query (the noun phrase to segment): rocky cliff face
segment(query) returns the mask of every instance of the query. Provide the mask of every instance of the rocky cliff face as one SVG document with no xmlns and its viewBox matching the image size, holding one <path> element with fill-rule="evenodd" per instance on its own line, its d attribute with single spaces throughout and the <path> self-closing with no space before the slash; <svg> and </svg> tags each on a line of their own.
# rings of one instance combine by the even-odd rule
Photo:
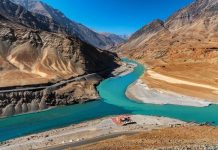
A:
<svg viewBox="0 0 218 150">
<path fill-rule="evenodd" d="M 118 63 L 119 60 L 116 55 L 110 52 L 100 50 L 84 42 L 77 37 L 73 37 L 65 34 L 51 32 L 51 26 L 47 24 L 47 18 L 27 11 L 22 7 L 5 0 L 0 1 L 0 75 L 0 116 L 5 116 L 40 110 L 51 106 L 72 104 L 94 99 L 98 97 L 95 87 L 97 83 L 101 80 L 103 76 L 108 76 L 113 69 L 119 66 Z M 92 76 L 83 76 L 90 74 Z"/>
<path fill-rule="evenodd" d="M 133 35 L 128 42 L 119 49 L 128 56 L 132 57 L 139 60 L 143 62 L 161 61 L 165 63 L 176 63 L 197 62 L 201 62 L 218 63 L 218 37 L 218 0 L 197 0 L 188 6 L 180 10 L 173 15 L 165 22 L 160 21 L 156 21 L 144 27 Z"/>
<path fill-rule="evenodd" d="M 91 78 L 85 79 L 87 78 L 80 79 L 76 81 L 67 83 L 60 86 L 58 86 L 54 88 L 46 88 L 38 90 L 37 89 L 33 90 L 28 90 L 16 91 L 16 88 L 14 91 L 6 92 L 0 91 L 0 117 L 9 116 L 23 113 L 32 112 L 43 110 L 48 108 L 57 106 L 62 105 L 69 105 L 76 104 L 98 99 L 98 94 L 95 89 L 95 85 L 99 83 L 102 79 L 100 76 L 93 75 Z"/>
<path fill-rule="evenodd" d="M 63 31 L 70 35 L 74 35 L 78 37 L 82 40 L 93 45 L 94 46 L 103 49 L 109 49 L 117 45 L 117 43 L 123 42 L 124 41 L 113 39 L 109 37 L 104 35 L 105 34 L 100 34 L 93 31 L 83 25 L 70 20 L 61 12 L 38 0 L 9 0 L 11 1 L 26 8 L 29 11 L 34 13 L 35 14 L 39 14 L 42 16 L 46 16 L 47 19 L 52 22 L 45 24 L 54 26 L 55 25 L 59 26 L 58 30 L 54 28 L 53 31 Z"/>
</svg>

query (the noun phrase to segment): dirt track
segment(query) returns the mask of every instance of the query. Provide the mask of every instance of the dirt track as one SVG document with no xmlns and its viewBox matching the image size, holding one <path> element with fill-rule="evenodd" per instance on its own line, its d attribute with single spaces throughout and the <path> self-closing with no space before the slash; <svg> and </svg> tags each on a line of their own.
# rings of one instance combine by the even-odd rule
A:
<svg viewBox="0 0 218 150">
<path fill-rule="evenodd" d="M 214 127 L 206 126 L 182 126 L 178 127 L 174 127 L 162 129 L 159 129 L 146 132 L 133 135 L 126 136 L 122 136 L 112 139 L 110 139 L 96 143 L 78 147 L 74 148 L 71 149 L 75 150 L 76 149 L 91 150 L 95 149 L 96 150 L 105 150 L 114 149 L 118 150 L 129 149 L 133 150 L 148 149 L 194 149 L 198 150 L 201 149 L 203 150 L 209 148 L 209 149 L 213 149 L 218 148 L 218 128 Z"/>
</svg>

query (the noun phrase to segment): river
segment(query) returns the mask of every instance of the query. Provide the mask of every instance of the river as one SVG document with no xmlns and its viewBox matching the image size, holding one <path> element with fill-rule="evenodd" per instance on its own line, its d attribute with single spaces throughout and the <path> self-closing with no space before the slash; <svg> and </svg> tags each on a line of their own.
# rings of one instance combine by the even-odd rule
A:
<svg viewBox="0 0 218 150">
<path fill-rule="evenodd" d="M 85 104 L 81 104 L 69 106 L 58 107 L 45 111 L 14 116 L 6 118 L 0 119 L 0 141 L 3 141 L 22 136 L 30 134 L 44 131 L 65 126 L 103 117 L 112 115 L 125 114 L 135 114 L 150 115 L 161 116 L 179 119 L 185 121 L 191 122 L 191 121 L 199 123 L 210 122 L 217 126 L 218 126 L 218 105 L 211 105 L 208 107 L 193 107 L 170 105 L 159 105 L 145 104 L 130 100 L 125 96 L 125 92 L 128 86 L 135 81 L 142 75 L 144 71 L 144 67 L 136 62 L 125 59 L 125 61 L 128 61 L 139 64 L 134 70 L 134 72 L 122 77 L 110 78 L 103 81 L 100 84 L 97 88 L 101 97 L 101 99 L 97 101 L 90 102 Z"/>
</svg>

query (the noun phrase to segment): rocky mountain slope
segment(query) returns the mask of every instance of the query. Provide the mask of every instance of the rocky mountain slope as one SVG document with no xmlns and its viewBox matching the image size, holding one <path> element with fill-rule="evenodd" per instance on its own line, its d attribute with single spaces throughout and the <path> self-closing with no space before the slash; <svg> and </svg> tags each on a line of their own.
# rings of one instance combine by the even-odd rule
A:
<svg viewBox="0 0 218 150">
<path fill-rule="evenodd" d="M 46 16 L 51 23 L 48 24 L 55 24 L 58 26 L 68 34 L 70 35 L 74 35 L 78 37 L 82 40 L 93 45 L 94 46 L 103 49 L 110 49 L 110 48 L 115 46 L 121 42 L 123 42 L 124 41 L 119 38 L 120 39 L 111 38 L 102 34 L 97 33 L 88 28 L 81 24 L 75 22 L 69 19 L 61 12 L 60 11 L 53 8 L 45 3 L 42 2 L 38 0 L 9 0 L 11 1 L 26 8 L 27 10 L 36 14 L 39 14 L 43 16 Z M 55 31 L 57 31 L 56 28 Z M 60 31 L 60 29 L 57 30 Z"/>
<path fill-rule="evenodd" d="M 0 87 L 0 116 L 5 116 L 39 110 L 47 108 L 51 106 L 72 104 L 94 99 L 98 98 L 95 86 L 103 77 L 109 75 L 114 68 L 119 66 L 118 63 L 119 60 L 116 55 L 110 52 L 100 50 L 84 42 L 77 37 L 69 36 L 65 34 L 50 32 L 52 27 L 46 23 L 49 21 L 46 17 L 29 12 L 22 7 L 14 4 L 7 0 L 1 0 L 0 5 Z M 74 80 L 67 80 L 69 79 L 76 79 Z"/>
<path fill-rule="evenodd" d="M 150 38 L 153 36 L 159 31 L 163 29 L 164 29 L 164 22 L 158 19 L 159 20 L 156 20 L 152 22 L 148 25 L 146 25 L 136 32 L 131 36 L 126 44 L 122 46 L 122 49 L 126 49 L 128 46 L 128 49 L 133 49 L 140 48 L 144 43 L 145 42 Z"/>
<path fill-rule="evenodd" d="M 10 20 L 14 20 L 12 21 L 19 24 L 23 24 L 25 26 L 35 29 L 44 30 L 49 31 L 66 33 L 64 28 L 63 28 L 59 25 L 53 20 L 51 20 L 47 17 L 42 15 L 36 14 L 31 13 L 21 6 L 17 5 L 13 3 L 8 0 L 1 0 L 0 5 L 0 14 L 6 18 Z"/>
<path fill-rule="evenodd" d="M 157 20 L 147 25 L 138 31 L 123 45 L 119 49 L 122 54 L 137 60 L 144 64 L 148 65 L 151 70 L 163 75 L 182 80 L 197 83 L 218 87 L 217 77 L 218 78 L 217 72 L 218 66 L 218 0 L 197 0 L 184 8 L 179 10 L 165 21 Z M 168 90 L 191 96 L 217 101 L 217 91 L 209 89 L 179 84 L 173 84 L 168 82 L 155 79 L 146 73 L 142 78 L 149 86 L 149 87 Z"/>
<path fill-rule="evenodd" d="M 170 62 L 174 61 L 180 63 L 188 61 L 205 61 L 213 63 L 218 63 L 217 51 L 218 49 L 217 41 L 218 27 L 218 0 L 197 0 L 190 5 L 180 10 L 173 15 L 166 21 L 157 20 L 144 27 L 135 33 L 129 40 L 129 41 L 120 48 L 124 50 L 124 53 L 129 54 L 133 56 L 133 58 L 145 60 L 156 60 L 156 59 L 165 61 Z"/>
</svg>

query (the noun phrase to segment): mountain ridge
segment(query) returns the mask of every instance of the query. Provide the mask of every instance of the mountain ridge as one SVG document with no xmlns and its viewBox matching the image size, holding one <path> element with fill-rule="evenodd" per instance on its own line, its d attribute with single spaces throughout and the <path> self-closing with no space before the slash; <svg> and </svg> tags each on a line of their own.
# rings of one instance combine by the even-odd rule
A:
<svg viewBox="0 0 218 150">
<path fill-rule="evenodd" d="M 74 35 L 77 36 L 84 41 L 91 44 L 96 47 L 100 48 L 101 49 L 105 49 L 107 50 L 117 45 L 121 40 L 117 41 L 106 36 L 93 31 L 90 29 L 79 23 L 77 23 L 73 21 L 66 17 L 63 13 L 58 10 L 53 8 L 47 4 L 38 0 L 11 0 L 12 2 L 22 6 L 28 9 L 28 11 L 45 16 L 52 20 L 53 20 L 62 27 L 65 28 L 66 28 L 66 33 L 70 35 Z"/>
</svg>

